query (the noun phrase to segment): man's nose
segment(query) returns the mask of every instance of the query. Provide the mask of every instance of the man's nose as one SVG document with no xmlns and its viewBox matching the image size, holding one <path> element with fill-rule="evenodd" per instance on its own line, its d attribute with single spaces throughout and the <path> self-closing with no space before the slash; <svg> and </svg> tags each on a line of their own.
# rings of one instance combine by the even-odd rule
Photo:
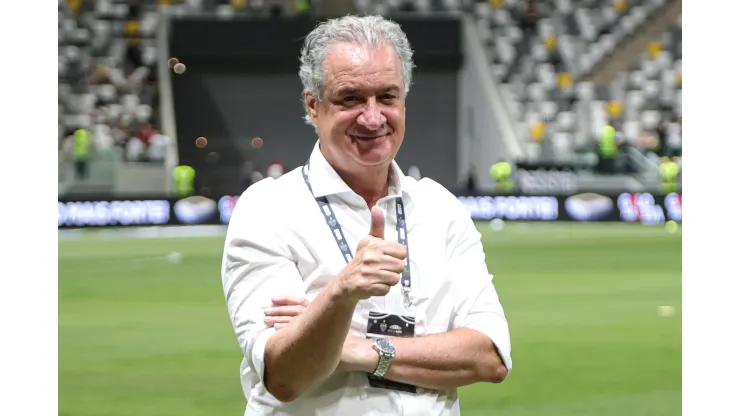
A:
<svg viewBox="0 0 740 416">
<path fill-rule="evenodd" d="M 357 119 L 358 124 L 367 129 L 372 130 L 378 130 L 387 122 L 386 117 L 382 114 L 381 109 L 374 97 L 367 101 L 367 102 L 363 111 Z"/>
</svg>

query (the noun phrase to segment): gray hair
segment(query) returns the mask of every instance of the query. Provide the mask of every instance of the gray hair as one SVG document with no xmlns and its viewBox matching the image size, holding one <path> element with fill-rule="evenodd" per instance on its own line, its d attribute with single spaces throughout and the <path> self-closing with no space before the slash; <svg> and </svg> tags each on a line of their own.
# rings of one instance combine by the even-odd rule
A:
<svg viewBox="0 0 740 416">
<path fill-rule="evenodd" d="M 340 18 L 330 19 L 320 24 L 309 33 L 305 39 L 301 52 L 299 74 L 303 87 L 303 94 L 308 92 L 320 102 L 324 78 L 324 59 L 330 47 L 339 42 L 346 42 L 377 47 L 384 43 L 390 44 L 398 55 L 401 62 L 403 85 L 406 94 L 410 89 L 414 64 L 412 58 L 413 52 L 406 35 L 398 24 L 381 16 L 357 16 L 349 15 Z M 307 124 L 313 125 L 311 118 L 307 113 L 304 118 Z"/>
</svg>

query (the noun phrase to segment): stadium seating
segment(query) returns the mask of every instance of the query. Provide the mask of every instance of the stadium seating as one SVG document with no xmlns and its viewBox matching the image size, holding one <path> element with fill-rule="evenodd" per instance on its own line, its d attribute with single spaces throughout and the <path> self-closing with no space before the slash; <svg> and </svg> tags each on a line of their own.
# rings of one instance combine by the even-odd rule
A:
<svg viewBox="0 0 740 416">
<path fill-rule="evenodd" d="M 432 12 L 437 10 L 467 12 L 472 16 L 481 39 L 487 47 L 492 75 L 500 86 L 530 160 L 595 164 L 595 141 L 604 124 L 612 123 L 625 142 L 640 148 L 642 136 L 653 134 L 661 121 L 674 115 L 681 117 L 681 20 L 652 43 L 627 71 L 621 74 L 609 85 L 597 85 L 584 80 L 645 22 L 661 10 L 667 0 L 540 0 L 533 2 L 518 0 L 352 0 L 360 12 L 385 14 L 400 11 Z M 68 0 L 59 2 L 59 146 L 61 159 L 71 144 L 68 138 L 77 127 L 91 130 L 96 157 L 114 160 L 146 160 L 146 146 L 138 139 L 140 127 L 150 124 L 158 128 L 155 33 L 159 17 L 158 7 L 167 6 L 170 14 L 177 15 L 210 12 L 226 18 L 243 14 L 261 14 L 275 12 L 272 2 L 264 0 L 144 0 L 140 1 L 100 0 L 95 2 Z"/>
<path fill-rule="evenodd" d="M 124 149 L 139 140 L 140 129 L 149 123 L 157 127 L 157 104 L 155 35 L 158 19 L 155 1 L 125 2 L 109 0 L 99 0 L 95 2 L 69 0 L 58 3 L 59 25 L 58 29 L 59 43 L 58 67 L 59 91 L 59 136 L 60 160 L 64 159 L 71 144 L 68 138 L 75 129 L 88 129 L 92 134 L 93 156 L 98 160 L 121 160 L 125 154 Z M 142 152 L 130 153 L 134 160 L 148 159 L 144 153 L 144 146 Z"/>
<path fill-rule="evenodd" d="M 527 141 L 526 148 L 531 159 L 546 159 L 550 161 L 595 163 L 595 140 L 604 125 L 612 122 L 628 143 L 635 143 L 643 130 L 655 130 L 657 122 L 672 112 L 680 115 L 680 82 L 676 82 L 680 69 L 680 23 L 652 45 L 654 51 L 644 53 L 631 70 L 619 76 L 612 85 L 597 86 L 582 80 L 622 42 L 629 38 L 637 28 L 660 9 L 666 0 L 625 1 L 615 0 L 568 0 L 536 1 L 536 19 L 527 20 L 527 2 L 502 0 L 476 3 L 473 9 L 479 35 L 489 47 L 492 75 L 502 86 L 521 138 Z"/>
</svg>

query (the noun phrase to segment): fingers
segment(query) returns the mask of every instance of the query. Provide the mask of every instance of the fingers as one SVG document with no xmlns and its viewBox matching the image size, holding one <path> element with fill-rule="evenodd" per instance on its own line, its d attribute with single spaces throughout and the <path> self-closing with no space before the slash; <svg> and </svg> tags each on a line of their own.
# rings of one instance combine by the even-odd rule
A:
<svg viewBox="0 0 740 416">
<path fill-rule="evenodd" d="M 392 287 L 399 283 L 400 279 L 400 274 L 383 270 L 380 270 L 367 277 L 365 281 L 361 285 L 362 289 L 363 297 L 366 298 L 370 296 L 383 296 L 387 295 Z"/>
<path fill-rule="evenodd" d="M 383 253 L 389 256 L 391 256 L 397 259 L 404 260 L 407 256 L 407 250 L 403 245 L 396 242 L 385 242 L 380 248 Z"/>
<path fill-rule="evenodd" d="M 288 306 L 281 306 L 271 307 L 264 310 L 265 316 L 289 316 L 291 317 L 299 315 L 306 307 L 302 305 L 290 305 Z"/>
<path fill-rule="evenodd" d="M 371 285 L 367 293 L 371 296 L 384 296 L 388 294 L 389 293 L 392 286 L 391 285 L 376 283 L 372 285 Z"/>
<path fill-rule="evenodd" d="M 377 271 L 384 271 L 399 274 L 403 272 L 406 267 L 404 261 L 388 255 L 380 254 L 369 256 L 363 259 L 362 273 L 367 276 L 373 274 Z"/>
<path fill-rule="evenodd" d="M 383 240 L 369 236 L 369 237 L 362 239 L 359 243 L 357 249 L 357 255 L 359 256 L 361 252 L 368 251 L 377 251 L 399 259 L 404 260 L 407 256 L 406 248 L 401 244 L 396 242 Z"/>
<path fill-rule="evenodd" d="M 309 303 L 308 299 L 298 297 L 290 296 L 279 296 L 281 297 L 276 297 L 272 299 L 274 305 L 279 306 L 299 305 L 303 305 L 304 307 L 308 307 Z"/>
<path fill-rule="evenodd" d="M 269 325 L 271 324 L 275 325 L 276 324 L 284 325 L 290 322 L 293 318 L 292 316 L 269 316 L 264 318 L 264 322 Z"/>
<path fill-rule="evenodd" d="M 400 279 L 400 273 L 385 270 L 381 270 L 383 271 L 378 272 L 379 281 L 377 283 L 389 286 L 394 286 L 399 283 Z"/>
</svg>

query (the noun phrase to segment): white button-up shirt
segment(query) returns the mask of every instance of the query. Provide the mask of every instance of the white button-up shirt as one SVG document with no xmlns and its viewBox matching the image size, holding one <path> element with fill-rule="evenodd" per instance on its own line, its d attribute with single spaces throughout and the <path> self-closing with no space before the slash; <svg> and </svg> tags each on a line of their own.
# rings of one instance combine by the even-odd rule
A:
<svg viewBox="0 0 740 416">
<path fill-rule="evenodd" d="M 275 330 L 264 323 L 264 308 L 271 306 L 273 297 L 285 295 L 304 297 L 312 302 L 346 265 L 346 261 L 302 175 L 300 167 L 277 179 L 267 178 L 249 188 L 239 199 L 228 228 L 222 266 L 222 278 L 228 310 L 244 359 L 241 366 L 241 382 L 248 402 L 245 415 L 325 416 L 396 415 L 450 416 L 460 414 L 457 389 L 442 391 L 421 389 L 415 394 L 370 387 L 366 374 L 359 372 L 335 374 L 314 386 L 293 402 L 281 403 L 268 392 L 263 381 L 265 344 Z M 395 198 L 402 197 L 406 214 L 411 277 L 411 309 L 404 308 L 400 285 L 394 286 L 388 295 L 360 301 L 353 314 L 350 333 L 365 337 L 369 311 L 416 316 L 415 336 L 446 332 L 458 328 L 471 328 L 488 336 L 496 346 L 507 367 L 511 369 L 511 348 L 508 324 L 488 270 L 480 237 L 466 208 L 444 187 L 426 177 L 420 181 L 405 176 L 394 161 L 389 194 L 376 203 L 385 210 L 385 239 L 397 240 Z M 326 195 L 354 255 L 357 244 L 370 231 L 370 210 L 364 200 L 349 188 L 321 154 L 317 143 L 310 157 L 309 179 L 316 198 Z"/>
</svg>

